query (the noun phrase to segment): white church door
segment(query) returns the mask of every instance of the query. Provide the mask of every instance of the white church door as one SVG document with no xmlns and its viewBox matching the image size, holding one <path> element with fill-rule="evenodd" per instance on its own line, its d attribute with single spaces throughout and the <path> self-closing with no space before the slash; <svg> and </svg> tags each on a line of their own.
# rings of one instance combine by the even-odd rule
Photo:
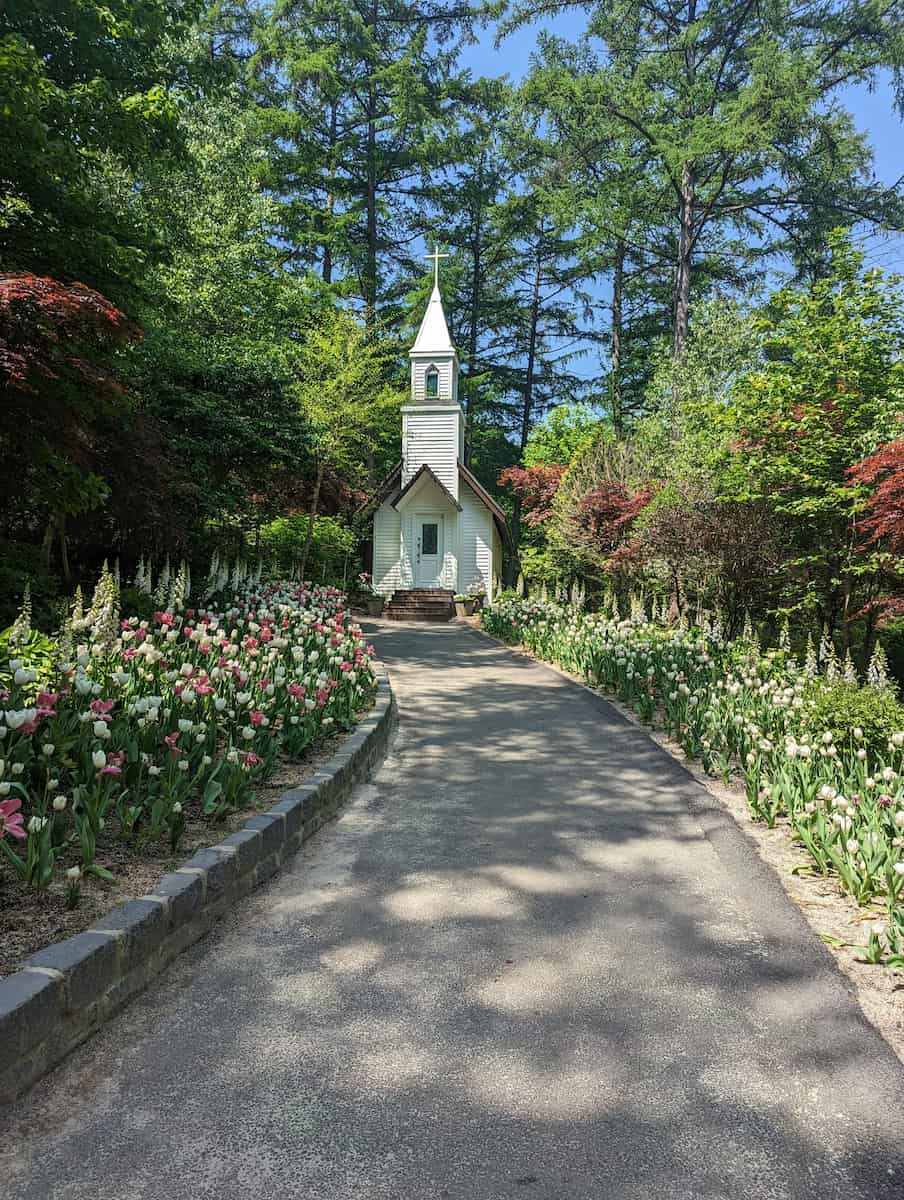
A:
<svg viewBox="0 0 904 1200">
<path fill-rule="evenodd" d="M 439 587 L 443 561 L 443 520 L 439 514 L 416 514 L 415 519 L 415 578 L 417 587 Z"/>
</svg>

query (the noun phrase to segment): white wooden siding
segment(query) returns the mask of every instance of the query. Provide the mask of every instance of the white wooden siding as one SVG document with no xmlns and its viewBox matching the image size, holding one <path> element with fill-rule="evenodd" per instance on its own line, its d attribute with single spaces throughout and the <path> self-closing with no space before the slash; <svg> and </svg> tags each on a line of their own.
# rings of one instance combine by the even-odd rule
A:
<svg viewBox="0 0 904 1200">
<path fill-rule="evenodd" d="M 453 497 L 458 498 L 458 458 L 460 409 L 403 412 L 403 463 L 402 484 L 403 488 L 423 465 L 427 464 Z"/>
<path fill-rule="evenodd" d="M 376 511 L 374 517 L 373 548 L 373 577 L 375 589 L 382 595 L 389 595 L 402 585 L 400 569 L 401 539 L 401 522 L 399 514 L 387 500 Z"/>
<path fill-rule="evenodd" d="M 457 586 L 460 591 L 471 591 L 482 584 L 488 596 L 491 591 L 494 565 L 493 560 L 493 544 L 494 526 L 491 514 L 468 485 L 462 482 L 459 499 L 463 511 L 459 512 L 460 548 L 460 560 Z"/>
<path fill-rule="evenodd" d="M 456 374 L 454 361 L 450 358 L 439 357 L 436 361 L 419 359 L 412 362 L 411 385 L 412 399 L 413 403 L 422 403 L 425 399 L 425 381 L 427 372 L 433 367 L 437 370 L 439 376 L 437 400 L 452 403 L 457 399 Z"/>
<path fill-rule="evenodd" d="M 413 551 L 414 543 L 414 517 L 408 512 L 401 520 L 402 544 L 399 570 L 400 588 L 409 589 L 415 587 L 414 570 L 414 555 Z"/>
<path fill-rule="evenodd" d="M 444 522 L 444 552 L 442 569 L 440 579 L 440 586 L 455 591 L 457 590 L 458 567 L 458 548 L 459 530 L 461 513 L 454 513 L 446 516 Z"/>
</svg>

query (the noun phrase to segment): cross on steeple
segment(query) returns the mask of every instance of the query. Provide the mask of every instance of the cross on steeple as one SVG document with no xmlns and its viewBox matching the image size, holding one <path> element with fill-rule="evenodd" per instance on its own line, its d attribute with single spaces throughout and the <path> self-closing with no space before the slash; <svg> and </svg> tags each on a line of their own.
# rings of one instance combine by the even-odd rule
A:
<svg viewBox="0 0 904 1200">
<path fill-rule="evenodd" d="M 440 253 L 436 244 L 433 253 L 423 256 L 428 260 L 433 261 L 434 265 L 434 287 L 438 287 L 438 278 L 439 260 L 444 258 L 452 256 L 447 253 Z"/>
</svg>

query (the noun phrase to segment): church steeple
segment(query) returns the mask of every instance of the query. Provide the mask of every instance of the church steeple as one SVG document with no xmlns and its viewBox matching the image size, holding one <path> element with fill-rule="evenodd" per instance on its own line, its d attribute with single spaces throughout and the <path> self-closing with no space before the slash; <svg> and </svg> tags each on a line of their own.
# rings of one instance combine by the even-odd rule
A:
<svg viewBox="0 0 904 1200">
<path fill-rule="evenodd" d="M 455 353 L 448 329 L 438 284 L 435 283 L 417 337 L 410 354 L 424 353 L 446 355 Z"/>
<path fill-rule="evenodd" d="M 409 354 L 411 361 L 412 403 L 457 404 L 458 358 L 450 337 L 439 288 L 439 260 L 448 256 L 435 248 L 433 253 L 426 256 L 434 264 L 434 285 L 415 342 Z"/>
</svg>

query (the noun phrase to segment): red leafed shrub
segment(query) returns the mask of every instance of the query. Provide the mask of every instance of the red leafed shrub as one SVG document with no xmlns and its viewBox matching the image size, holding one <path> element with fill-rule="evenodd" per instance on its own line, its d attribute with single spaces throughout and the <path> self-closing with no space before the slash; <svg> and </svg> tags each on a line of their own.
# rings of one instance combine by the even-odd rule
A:
<svg viewBox="0 0 904 1200">
<path fill-rule="evenodd" d="M 586 494 L 579 502 L 575 516 L 575 522 L 585 543 L 604 553 L 614 551 L 621 543 L 627 531 L 656 493 L 656 487 L 649 485 L 632 494 L 624 485 L 613 481 L 607 481 Z"/>
<path fill-rule="evenodd" d="M 899 439 L 880 447 L 877 451 L 849 469 L 847 474 L 853 481 L 875 488 L 867 503 L 867 514 L 861 523 L 868 536 L 867 545 L 882 541 L 895 553 L 904 552 L 904 439 Z"/>
<path fill-rule="evenodd" d="M 498 480 L 499 486 L 511 486 L 516 495 L 521 499 L 526 524 L 536 527 L 549 520 L 552 514 L 552 504 L 567 468 L 562 465 L 549 465 L 545 464 L 526 468 L 516 467 L 509 467 L 501 473 Z"/>
<path fill-rule="evenodd" d="M 120 392 L 116 377 L 95 359 L 95 355 L 139 336 L 139 331 L 116 306 L 100 293 L 79 283 L 65 285 L 53 279 L 22 272 L 0 274 L 0 380 L 8 387 L 27 393 L 41 392 L 43 383 L 65 379 L 95 394 Z"/>
<path fill-rule="evenodd" d="M 605 570 L 612 576 L 622 575 L 630 576 L 640 568 L 645 562 L 645 556 L 644 547 L 636 538 L 616 548 L 608 557 L 605 564 Z"/>
</svg>

